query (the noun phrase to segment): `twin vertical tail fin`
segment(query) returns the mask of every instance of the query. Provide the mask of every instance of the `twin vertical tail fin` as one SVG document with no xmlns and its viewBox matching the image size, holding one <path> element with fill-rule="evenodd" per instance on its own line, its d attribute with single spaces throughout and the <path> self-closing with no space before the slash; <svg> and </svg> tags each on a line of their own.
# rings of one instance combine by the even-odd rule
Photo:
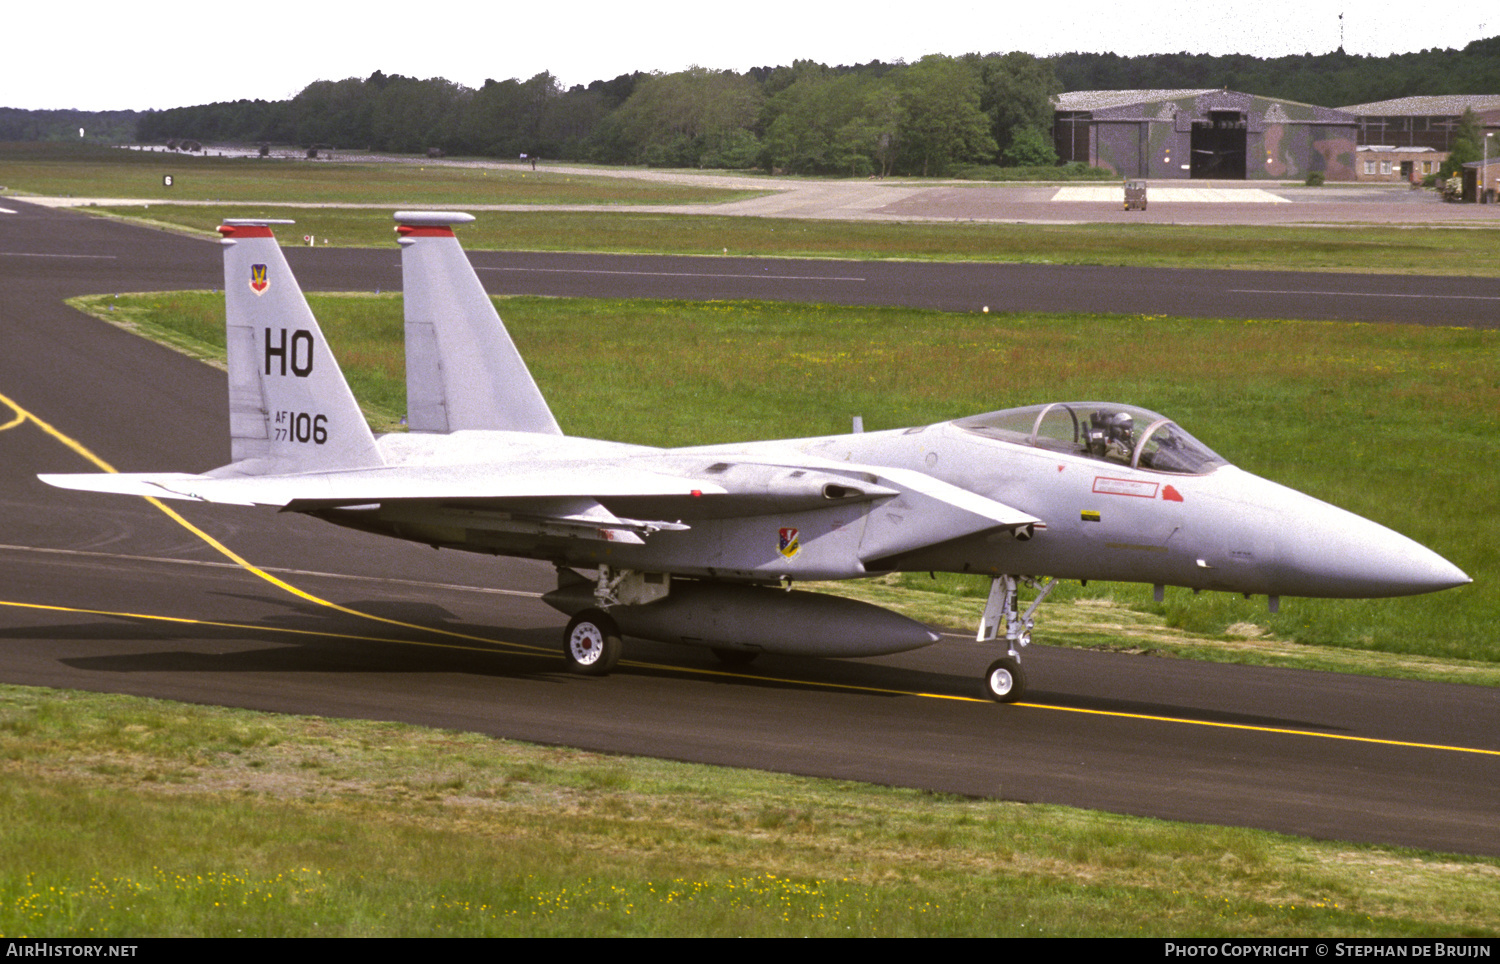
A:
<svg viewBox="0 0 1500 964">
<path fill-rule="evenodd" d="M 383 467 L 386 461 L 274 236 L 272 226 L 293 222 L 263 219 L 226 219 L 220 228 L 224 250 L 227 349 L 232 463 L 204 475 L 167 473 L 41 476 L 50 485 L 79 490 L 251 504 L 282 504 L 308 490 L 271 484 L 248 487 L 225 481 L 245 477 L 316 475 Z M 456 239 L 451 226 L 474 220 L 467 214 L 433 212 L 397 213 L 402 234 L 410 427 L 415 431 L 444 433 L 476 429 L 561 435 L 558 425 Z"/>
<path fill-rule="evenodd" d="M 561 430 L 454 234 L 453 226 L 473 221 L 472 215 L 450 212 L 396 212 L 402 255 L 409 429 L 415 432 L 446 433 L 464 430 L 496 430 L 561 435 Z"/>
<path fill-rule="evenodd" d="M 372 434 L 270 228 L 291 221 L 227 219 L 219 229 L 224 247 L 227 350 L 233 464 L 221 472 L 252 475 L 287 474 L 376 467 L 384 464 Z"/>
</svg>

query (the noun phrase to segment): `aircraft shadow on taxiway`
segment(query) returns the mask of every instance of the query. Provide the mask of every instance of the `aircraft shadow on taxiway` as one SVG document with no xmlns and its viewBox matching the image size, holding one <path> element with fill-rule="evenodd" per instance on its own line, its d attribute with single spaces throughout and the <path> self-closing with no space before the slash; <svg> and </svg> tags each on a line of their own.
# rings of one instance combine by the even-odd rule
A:
<svg viewBox="0 0 1500 964">
<path fill-rule="evenodd" d="M 0 638 L 34 638 L 106 642 L 175 641 L 240 643 L 256 638 L 256 625 L 264 626 L 273 647 L 216 653 L 182 650 L 62 658 L 60 664 L 88 673 L 240 673 L 391 674 L 416 677 L 452 674 L 590 686 L 609 685 L 564 674 L 560 654 L 515 652 L 499 641 L 491 652 L 414 648 L 410 644 L 443 640 L 395 625 L 375 629 L 391 641 L 346 638 L 370 634 L 373 624 L 295 600 L 252 595 L 218 594 L 281 606 L 285 611 L 244 624 L 246 628 L 168 623 L 122 616 L 107 623 L 80 623 L 0 630 Z M 851 662 L 829 658 L 765 656 L 756 666 L 730 670 L 695 648 L 633 639 L 629 676 L 659 678 L 689 677 L 716 687 L 788 690 L 833 688 L 859 692 L 861 699 L 914 698 L 912 692 L 970 696 L 970 676 L 870 661 Z M 1337 728 L 1302 720 L 1145 701 L 1033 689 L 1030 700 L 1062 708 L 1196 720 L 1234 725 L 1342 732 Z M 543 651 L 556 649 L 555 630 L 457 622 L 445 608 L 435 604 L 350 600 L 339 605 L 443 632 L 495 637 Z M 1039 655 L 1067 658 L 1068 652 L 1039 646 Z M 1120 654 L 1118 658 L 1135 662 L 1149 657 Z"/>
</svg>

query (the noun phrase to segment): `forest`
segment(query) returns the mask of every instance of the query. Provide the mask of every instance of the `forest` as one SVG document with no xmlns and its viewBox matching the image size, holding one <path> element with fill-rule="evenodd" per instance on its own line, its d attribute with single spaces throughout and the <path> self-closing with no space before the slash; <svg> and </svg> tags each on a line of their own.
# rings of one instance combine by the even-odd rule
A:
<svg viewBox="0 0 1500 964">
<path fill-rule="evenodd" d="M 548 71 L 526 79 L 488 80 L 476 90 L 441 78 L 421 79 L 377 71 L 368 77 L 315 81 L 287 101 L 244 100 L 141 112 L 133 117 L 136 142 L 260 143 L 325 149 L 548 159 L 679 167 L 752 168 L 796 174 L 937 175 L 974 165 L 1043 166 L 1056 163 L 1049 134 L 1052 96 L 1065 90 L 1225 88 L 1332 108 L 1419 94 L 1479 94 L 1500 92 L 1500 37 L 1451 48 L 1373 58 L 1336 52 L 1270 58 L 1173 54 L 1124 57 L 1107 53 L 1071 53 L 1043 59 L 1021 52 L 925 57 L 917 62 L 829 66 L 810 61 L 738 72 L 696 67 L 676 73 L 634 73 L 566 88 Z M 83 116 L 84 112 L 0 110 L 0 141 L 77 137 L 76 128 L 88 126 L 119 143 L 129 124 L 128 112 Z"/>
</svg>

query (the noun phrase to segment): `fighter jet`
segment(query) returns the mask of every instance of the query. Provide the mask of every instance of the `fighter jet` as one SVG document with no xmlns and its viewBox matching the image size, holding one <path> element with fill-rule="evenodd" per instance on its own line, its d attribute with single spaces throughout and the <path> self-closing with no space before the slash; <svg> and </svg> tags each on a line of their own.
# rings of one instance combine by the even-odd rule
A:
<svg viewBox="0 0 1500 964">
<path fill-rule="evenodd" d="M 460 246 L 453 228 L 474 218 L 454 212 L 397 212 L 404 284 L 409 432 L 373 436 L 273 235 L 274 220 L 229 219 L 220 227 L 225 263 L 231 463 L 205 474 L 45 475 L 43 481 L 67 489 L 270 507 L 439 548 L 546 560 L 557 566 L 558 586 L 544 601 L 572 618 L 561 637 L 567 667 L 580 674 L 607 675 L 628 636 L 708 647 L 728 664 L 746 662 L 761 652 L 836 657 L 878 656 L 933 644 L 939 636 L 924 625 L 873 605 L 791 587 L 803 581 L 853 579 L 900 571 L 978 573 L 992 580 L 976 639 L 1001 651 L 983 674 L 983 694 L 1001 703 L 1018 700 L 1027 688 L 1020 652 L 1030 641 L 1038 605 L 1061 579 L 1127 581 L 1154 585 L 1266 595 L 1274 612 L 1281 596 L 1387 597 L 1441 590 L 1471 581 L 1442 557 L 1388 528 L 1235 468 L 1168 418 L 1141 408 L 1103 401 L 1053 402 L 897 430 L 742 444 L 666 449 L 565 436 Z M 1023 612 L 1020 586 L 1038 590 Z"/>
</svg>

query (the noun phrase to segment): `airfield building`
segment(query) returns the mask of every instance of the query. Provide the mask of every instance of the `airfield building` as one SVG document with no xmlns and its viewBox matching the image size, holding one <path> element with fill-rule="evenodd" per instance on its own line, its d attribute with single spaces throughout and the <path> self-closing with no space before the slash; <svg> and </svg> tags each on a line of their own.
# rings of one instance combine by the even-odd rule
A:
<svg viewBox="0 0 1500 964">
<path fill-rule="evenodd" d="M 1358 119 L 1348 112 L 1221 89 L 1175 90 L 1082 91 L 1061 94 L 1054 98 L 1054 145 L 1060 159 L 1106 168 L 1125 178 L 1301 179 L 1316 171 L 1329 180 L 1354 180 Z"/>
<path fill-rule="evenodd" d="M 1452 149 L 1465 111 L 1472 109 L 1487 136 L 1500 132 L 1500 95 L 1444 95 L 1440 96 L 1415 96 L 1348 106 L 1340 109 L 1356 116 L 1358 124 L 1358 148 L 1357 179 L 1361 181 L 1420 180 L 1438 171 Z M 1472 199 L 1476 187 L 1471 184 L 1466 187 L 1466 200 Z M 1491 149 L 1500 149 L 1500 142 L 1490 136 Z"/>
<path fill-rule="evenodd" d="M 1441 96 L 1415 96 L 1343 107 L 1341 111 L 1356 116 L 1358 144 L 1398 147 L 1427 147 L 1445 154 L 1452 149 L 1462 116 L 1466 110 L 1473 110 L 1486 133 L 1500 133 L 1500 95 L 1445 95 Z"/>
<path fill-rule="evenodd" d="M 1356 150 L 1356 180 L 1363 182 L 1420 182 L 1426 177 L 1436 175 L 1449 153 L 1425 146 L 1403 146 L 1376 144 L 1358 146 Z"/>
</svg>

